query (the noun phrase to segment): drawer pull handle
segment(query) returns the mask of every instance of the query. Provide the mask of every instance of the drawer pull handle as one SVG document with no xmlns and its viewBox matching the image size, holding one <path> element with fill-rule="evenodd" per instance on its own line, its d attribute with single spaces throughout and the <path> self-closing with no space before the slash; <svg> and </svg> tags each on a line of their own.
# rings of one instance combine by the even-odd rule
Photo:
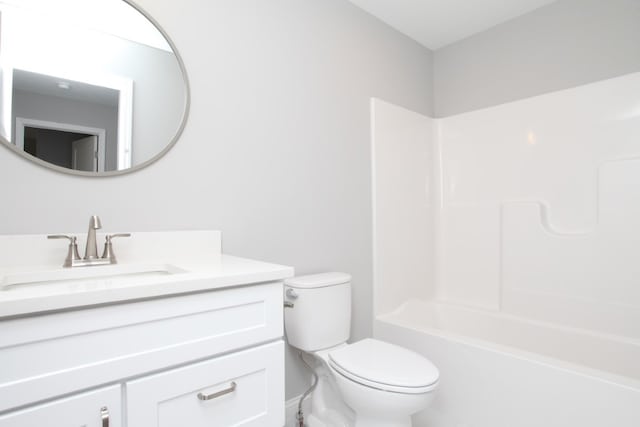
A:
<svg viewBox="0 0 640 427">
<path fill-rule="evenodd" d="M 235 382 L 231 382 L 229 387 L 226 389 L 210 394 L 206 395 L 200 392 L 197 396 L 199 400 L 204 401 L 206 401 L 214 399 L 233 392 L 236 390 L 237 385 Z"/>
<path fill-rule="evenodd" d="M 102 407 L 100 411 L 102 424 L 102 427 L 109 427 L 110 422 L 109 421 L 109 412 L 107 407 Z"/>
</svg>

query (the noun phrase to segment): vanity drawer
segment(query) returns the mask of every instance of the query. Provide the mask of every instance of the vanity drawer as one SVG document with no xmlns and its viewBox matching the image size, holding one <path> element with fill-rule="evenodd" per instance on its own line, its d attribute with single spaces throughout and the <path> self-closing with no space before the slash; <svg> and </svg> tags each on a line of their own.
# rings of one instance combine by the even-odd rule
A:
<svg viewBox="0 0 640 427">
<path fill-rule="evenodd" d="M 0 336 L 0 399 L 0 411 L 84 389 L 123 380 L 149 372 L 165 369 L 281 338 L 283 334 L 282 319 L 282 285 L 278 282 L 257 285 L 81 310 L 3 321 L 3 332 Z"/>
<path fill-rule="evenodd" d="M 127 383 L 127 418 L 129 427 L 202 427 L 254 426 L 265 427 L 281 427 L 284 423 L 284 343 L 279 341 L 274 343 L 190 365 Z"/>
<path fill-rule="evenodd" d="M 35 427 L 39 426 L 56 427 L 69 427 L 73 426 L 94 427 L 101 427 L 105 425 L 112 427 L 121 427 L 121 386 L 117 385 L 98 390 L 74 395 L 47 403 L 8 413 L 0 416 L 0 427 Z"/>
</svg>

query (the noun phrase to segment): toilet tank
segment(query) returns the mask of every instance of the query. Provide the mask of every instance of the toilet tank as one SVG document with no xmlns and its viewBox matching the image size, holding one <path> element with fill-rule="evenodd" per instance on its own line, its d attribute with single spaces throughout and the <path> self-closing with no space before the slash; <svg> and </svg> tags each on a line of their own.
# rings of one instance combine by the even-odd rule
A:
<svg viewBox="0 0 640 427">
<path fill-rule="evenodd" d="M 286 337 L 289 344 L 304 351 L 311 352 L 332 347 L 347 341 L 350 335 L 351 311 L 351 276 L 344 273 L 333 272 L 289 278 L 284 283 L 285 301 L 292 303 L 294 307 L 285 307 L 284 312 L 284 320 Z"/>
</svg>

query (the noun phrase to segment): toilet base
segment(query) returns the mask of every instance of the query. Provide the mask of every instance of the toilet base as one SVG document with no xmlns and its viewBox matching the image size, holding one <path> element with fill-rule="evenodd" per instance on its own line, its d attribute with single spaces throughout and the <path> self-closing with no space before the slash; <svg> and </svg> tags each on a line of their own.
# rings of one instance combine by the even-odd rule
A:
<svg viewBox="0 0 640 427">
<path fill-rule="evenodd" d="M 308 354 L 305 358 L 310 364 L 312 368 L 318 376 L 318 382 L 315 389 L 311 395 L 311 410 L 305 416 L 304 422 L 306 427 L 354 427 L 354 421 L 355 417 L 353 411 L 345 404 L 333 379 L 333 375 L 322 358 L 315 354 Z"/>
<path fill-rule="evenodd" d="M 312 413 L 305 417 L 305 427 L 353 427 L 353 424 L 349 424 L 340 414 L 328 412 L 322 413 L 322 419 L 319 418 Z"/>
<path fill-rule="evenodd" d="M 394 418 L 393 420 L 385 420 L 378 418 L 373 419 L 360 416 L 357 416 L 354 427 L 412 427 L 412 421 L 410 417 L 403 419 Z"/>
<path fill-rule="evenodd" d="M 305 427 L 412 427 L 412 422 L 410 418 L 404 420 L 396 420 L 389 421 L 377 419 L 368 419 L 360 417 L 355 420 L 355 424 L 350 424 L 341 417 L 340 416 L 332 417 L 331 414 L 325 413 L 322 420 L 317 417 L 313 414 L 309 414 L 305 419 Z"/>
</svg>

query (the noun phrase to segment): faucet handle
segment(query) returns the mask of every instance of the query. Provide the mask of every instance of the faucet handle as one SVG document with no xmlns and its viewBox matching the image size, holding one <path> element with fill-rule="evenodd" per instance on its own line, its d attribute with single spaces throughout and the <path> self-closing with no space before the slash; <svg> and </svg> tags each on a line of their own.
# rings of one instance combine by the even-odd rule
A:
<svg viewBox="0 0 640 427">
<path fill-rule="evenodd" d="M 126 237 L 130 237 L 132 235 L 129 233 L 119 233 L 117 234 L 105 235 L 105 244 L 103 253 L 101 258 L 110 260 L 110 264 L 116 264 L 117 260 L 113 251 L 112 240 L 114 238 Z"/>
<path fill-rule="evenodd" d="M 78 251 L 77 240 L 77 236 L 65 235 L 48 235 L 47 238 L 50 239 L 68 239 L 69 243 L 67 256 L 64 262 L 63 267 L 72 267 L 75 261 L 81 260 Z"/>
<path fill-rule="evenodd" d="M 131 237 L 131 233 L 116 233 L 118 234 L 105 235 L 107 242 L 110 242 L 112 238 L 127 237 Z"/>
<path fill-rule="evenodd" d="M 47 239 L 68 239 L 71 243 L 76 242 L 77 242 L 77 237 L 72 235 L 47 235 Z"/>
</svg>

